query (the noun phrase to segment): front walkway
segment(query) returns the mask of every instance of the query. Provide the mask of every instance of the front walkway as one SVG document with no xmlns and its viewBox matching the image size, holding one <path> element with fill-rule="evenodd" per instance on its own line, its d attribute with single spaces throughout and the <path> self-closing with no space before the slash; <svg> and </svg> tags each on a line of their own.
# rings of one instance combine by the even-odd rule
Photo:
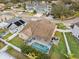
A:
<svg viewBox="0 0 79 59">
<path fill-rule="evenodd" d="M 68 29 L 64 30 L 60 29 L 56 29 L 56 31 L 61 32 L 71 32 L 71 30 L 66 30 Z"/>
<path fill-rule="evenodd" d="M 68 54 L 69 55 L 71 55 L 71 51 L 68 43 L 67 38 L 64 32 L 63 33 L 63 34 L 66 46 Z"/>
<path fill-rule="evenodd" d="M 56 29 L 56 31 L 64 33 L 63 34 L 64 38 L 67 50 L 68 55 L 71 55 L 71 51 L 68 43 L 67 38 L 65 34 L 65 32 L 71 32 L 71 30 L 68 30 Z"/>
</svg>

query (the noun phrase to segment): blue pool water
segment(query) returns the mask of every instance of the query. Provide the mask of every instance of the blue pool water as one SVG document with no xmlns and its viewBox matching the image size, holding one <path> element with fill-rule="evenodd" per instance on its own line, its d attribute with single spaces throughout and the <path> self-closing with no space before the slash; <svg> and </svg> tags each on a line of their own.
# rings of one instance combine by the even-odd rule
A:
<svg viewBox="0 0 79 59">
<path fill-rule="evenodd" d="M 47 53 L 49 49 L 47 46 L 34 42 L 32 45 L 32 47 L 39 51 L 43 53 Z"/>
</svg>

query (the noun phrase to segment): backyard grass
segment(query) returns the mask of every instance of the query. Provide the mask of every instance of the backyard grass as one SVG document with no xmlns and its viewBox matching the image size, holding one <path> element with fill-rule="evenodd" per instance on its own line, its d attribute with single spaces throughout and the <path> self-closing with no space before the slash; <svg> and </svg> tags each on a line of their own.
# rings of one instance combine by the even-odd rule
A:
<svg viewBox="0 0 79 59">
<path fill-rule="evenodd" d="M 20 48 L 21 48 L 21 47 L 24 43 L 23 39 L 22 39 L 17 36 L 8 42 L 10 42 L 10 43 Z"/>
<path fill-rule="evenodd" d="M 5 39 L 9 38 L 12 34 L 10 33 L 8 34 L 7 35 L 2 38 Z"/>
<path fill-rule="evenodd" d="M 0 41 L 0 49 L 4 47 L 6 45 L 4 43 Z"/>
<path fill-rule="evenodd" d="M 62 23 L 57 23 L 57 28 L 60 29 L 67 29 L 67 27 Z"/>
<path fill-rule="evenodd" d="M 70 48 L 73 55 L 73 57 L 77 58 L 78 59 L 79 59 L 79 40 L 78 42 L 77 38 L 76 38 L 71 34 L 73 33 L 66 33 L 66 34 Z"/>
<path fill-rule="evenodd" d="M 30 59 L 28 57 L 17 51 L 10 47 L 9 46 L 7 52 L 11 55 L 17 59 Z"/>
<path fill-rule="evenodd" d="M 65 57 L 66 53 L 66 48 L 64 40 L 63 34 L 59 32 L 56 32 L 55 36 L 57 36 L 60 40 L 58 46 L 54 45 L 52 45 L 52 47 L 50 51 L 50 53 L 51 59 L 53 58 L 54 59 L 66 59 L 66 55 Z"/>
</svg>

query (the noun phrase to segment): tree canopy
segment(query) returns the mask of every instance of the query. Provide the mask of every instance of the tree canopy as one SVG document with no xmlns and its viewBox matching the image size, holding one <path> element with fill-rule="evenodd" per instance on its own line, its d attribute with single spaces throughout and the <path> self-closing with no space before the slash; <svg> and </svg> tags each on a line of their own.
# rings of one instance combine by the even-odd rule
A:
<svg viewBox="0 0 79 59">
<path fill-rule="evenodd" d="M 71 4 L 72 2 L 72 0 L 60 0 L 65 4 Z"/>
<path fill-rule="evenodd" d="M 79 2 L 73 2 L 71 7 L 70 8 L 75 11 L 79 11 Z"/>
<path fill-rule="evenodd" d="M 52 8 L 52 12 L 51 10 L 52 15 L 56 18 L 61 18 L 63 15 L 63 17 L 67 17 L 73 15 L 74 14 L 73 11 L 68 8 L 67 8 L 63 5 L 53 5 Z"/>
</svg>

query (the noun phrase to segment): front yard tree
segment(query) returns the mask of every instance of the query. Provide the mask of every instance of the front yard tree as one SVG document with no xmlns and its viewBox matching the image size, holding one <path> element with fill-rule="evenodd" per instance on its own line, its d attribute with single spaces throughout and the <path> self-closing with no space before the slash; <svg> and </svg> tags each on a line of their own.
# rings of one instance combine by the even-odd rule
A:
<svg viewBox="0 0 79 59">
<path fill-rule="evenodd" d="M 23 45 L 21 48 L 21 50 L 24 54 L 28 54 L 33 52 L 33 51 L 30 46 Z"/>
<path fill-rule="evenodd" d="M 73 15 L 74 13 L 69 9 L 62 5 L 54 5 L 53 4 L 51 13 L 55 18 L 59 18 L 63 20 L 63 19 Z"/>
<path fill-rule="evenodd" d="M 79 2 L 73 2 L 71 8 L 71 9 L 75 11 L 79 11 Z"/>
<path fill-rule="evenodd" d="M 4 0 L 0 0 L 0 3 L 6 3 L 8 2 Z"/>
<path fill-rule="evenodd" d="M 11 0 L 12 3 L 17 3 L 21 1 L 18 0 Z"/>
<path fill-rule="evenodd" d="M 71 4 L 72 2 L 72 0 L 60 0 L 65 4 Z"/>
</svg>

